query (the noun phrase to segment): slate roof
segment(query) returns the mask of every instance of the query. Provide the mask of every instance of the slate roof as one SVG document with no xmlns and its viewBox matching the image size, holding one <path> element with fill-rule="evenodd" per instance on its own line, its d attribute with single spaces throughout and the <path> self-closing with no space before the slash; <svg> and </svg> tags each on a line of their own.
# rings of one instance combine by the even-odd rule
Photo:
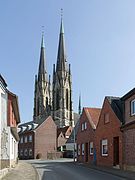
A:
<svg viewBox="0 0 135 180">
<path fill-rule="evenodd" d="M 111 106 L 111 107 L 118 118 L 123 124 L 123 104 L 121 98 L 119 97 L 106 96 L 106 97 L 108 100 Z"/>
<path fill-rule="evenodd" d="M 19 134 L 24 132 L 27 131 L 32 131 L 39 127 L 44 121 L 50 117 L 51 116 L 47 117 L 42 117 L 37 120 L 33 121 L 31 121 L 21 124 L 18 126 L 19 132 Z"/>
<path fill-rule="evenodd" d="M 135 94 L 135 88 L 134 88 L 131 90 L 122 97 L 121 100 L 125 100 Z"/>
<path fill-rule="evenodd" d="M 0 80 L 6 89 L 7 86 L 7 83 L 6 82 L 0 73 Z"/>
</svg>

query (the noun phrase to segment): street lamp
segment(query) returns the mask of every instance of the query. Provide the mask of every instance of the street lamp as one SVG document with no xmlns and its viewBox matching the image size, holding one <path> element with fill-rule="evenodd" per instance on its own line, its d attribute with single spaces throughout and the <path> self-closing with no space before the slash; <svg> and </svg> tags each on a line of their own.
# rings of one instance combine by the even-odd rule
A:
<svg viewBox="0 0 135 180">
<path fill-rule="evenodd" d="M 74 126 L 73 133 L 73 159 L 75 163 L 75 128 Z"/>
</svg>

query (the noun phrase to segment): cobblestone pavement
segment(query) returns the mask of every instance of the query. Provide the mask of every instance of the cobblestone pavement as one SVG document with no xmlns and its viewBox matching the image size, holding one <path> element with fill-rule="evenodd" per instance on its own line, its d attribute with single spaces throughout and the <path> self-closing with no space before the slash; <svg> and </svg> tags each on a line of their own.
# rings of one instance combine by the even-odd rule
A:
<svg viewBox="0 0 135 180">
<path fill-rule="evenodd" d="M 39 180 L 38 174 L 35 168 L 30 164 L 23 161 L 19 162 L 17 166 L 9 171 L 9 173 L 6 173 L 8 174 L 1 179 L 3 180 Z"/>
</svg>

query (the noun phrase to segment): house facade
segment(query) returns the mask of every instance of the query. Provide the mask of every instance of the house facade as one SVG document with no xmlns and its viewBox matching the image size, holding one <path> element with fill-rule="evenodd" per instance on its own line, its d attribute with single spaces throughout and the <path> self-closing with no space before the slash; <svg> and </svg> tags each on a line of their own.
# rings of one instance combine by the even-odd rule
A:
<svg viewBox="0 0 135 180">
<path fill-rule="evenodd" d="M 95 149 L 96 145 L 95 136 L 95 132 L 98 122 L 101 109 L 97 108 L 83 108 L 83 109 L 79 122 L 78 130 L 76 139 L 77 147 L 77 160 L 78 162 L 91 163 L 91 164 L 96 162 L 96 153 Z"/>
<path fill-rule="evenodd" d="M 2 169 L 12 167 L 17 163 L 18 153 L 18 145 L 19 137 L 17 131 L 17 126 L 19 122 L 20 124 L 19 106 L 18 103 L 18 97 L 7 89 L 7 85 L 5 81 L 1 75 L 0 76 L 0 136 L 1 134 L 0 141 L 0 169 Z"/>
<path fill-rule="evenodd" d="M 57 127 L 53 120 L 51 116 L 50 116 L 46 119 L 41 119 L 40 121 L 34 122 L 33 121 L 19 125 L 19 134 L 20 138 L 19 145 L 19 158 L 22 159 L 40 159 L 38 158 L 46 159 L 50 159 L 57 158 L 58 155 L 59 157 L 59 153 L 57 153 Z"/>
<path fill-rule="evenodd" d="M 114 166 L 119 168 L 122 167 L 122 146 L 123 142 L 122 137 L 122 133 L 120 129 L 121 126 L 123 122 L 122 111 L 122 106 L 121 99 L 116 97 L 105 97 L 104 103 L 103 104 L 96 131 L 96 149 L 97 165 L 109 166 L 112 167 Z"/>
<path fill-rule="evenodd" d="M 0 76 L 0 169 L 1 169 L 5 168 L 9 166 L 9 145 L 8 141 L 9 143 L 8 135 L 9 133 L 7 125 L 7 101 L 8 97 L 6 89 L 7 85 L 5 81 L 1 75 Z"/>
<path fill-rule="evenodd" d="M 57 150 L 63 152 L 63 156 L 66 157 L 68 157 L 68 154 L 70 154 L 68 147 L 67 149 L 67 144 L 66 143 L 68 140 L 72 132 L 73 128 L 72 126 L 66 126 L 62 128 L 58 128 L 57 131 Z"/>
<path fill-rule="evenodd" d="M 135 88 L 134 88 L 126 94 L 121 98 L 123 102 L 124 108 L 124 114 L 123 112 L 124 118 L 124 124 L 121 129 L 123 132 L 123 147 L 124 145 L 123 151 L 124 159 L 123 161 L 124 169 L 128 170 L 132 170 L 135 171 Z"/>
</svg>

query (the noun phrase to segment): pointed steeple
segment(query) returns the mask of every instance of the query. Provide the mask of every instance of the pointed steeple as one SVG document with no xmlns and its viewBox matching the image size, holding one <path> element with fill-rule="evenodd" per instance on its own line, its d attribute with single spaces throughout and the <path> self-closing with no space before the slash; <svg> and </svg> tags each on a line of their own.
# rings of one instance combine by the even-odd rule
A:
<svg viewBox="0 0 135 180">
<path fill-rule="evenodd" d="M 42 80 L 46 81 L 47 79 L 46 63 L 45 56 L 45 50 L 44 39 L 44 35 L 42 34 L 41 46 L 40 57 L 39 67 L 38 74 L 38 81 L 42 81 Z"/>
<path fill-rule="evenodd" d="M 61 16 L 60 34 L 59 37 L 58 53 L 57 58 L 57 62 L 56 71 L 65 71 L 66 69 L 66 65 L 67 67 L 66 62 L 67 64 L 66 59 L 66 54 L 65 43 L 64 30 L 63 19 Z"/>
<path fill-rule="evenodd" d="M 81 113 L 81 95 L 79 95 L 79 101 L 78 112 L 80 116 Z"/>
</svg>

